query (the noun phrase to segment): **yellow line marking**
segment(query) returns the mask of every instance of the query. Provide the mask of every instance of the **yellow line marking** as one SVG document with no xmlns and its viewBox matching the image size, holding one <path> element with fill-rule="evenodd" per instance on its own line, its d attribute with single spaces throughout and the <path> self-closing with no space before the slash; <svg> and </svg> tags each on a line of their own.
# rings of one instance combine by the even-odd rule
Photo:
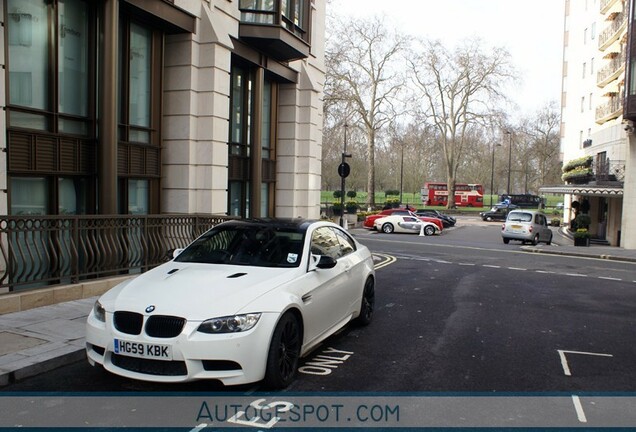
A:
<svg viewBox="0 0 636 432">
<path fill-rule="evenodd" d="M 389 255 L 373 253 L 374 258 L 375 256 L 383 258 L 383 261 L 376 265 L 375 264 L 375 269 L 377 270 L 392 264 L 397 261 L 397 258 L 393 256 Z"/>
</svg>

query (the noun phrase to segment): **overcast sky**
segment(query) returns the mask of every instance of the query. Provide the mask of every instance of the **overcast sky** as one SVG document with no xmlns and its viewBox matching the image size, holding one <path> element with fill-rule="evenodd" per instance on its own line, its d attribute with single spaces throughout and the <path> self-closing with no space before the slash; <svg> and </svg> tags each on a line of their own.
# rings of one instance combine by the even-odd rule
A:
<svg viewBox="0 0 636 432">
<path fill-rule="evenodd" d="M 519 0 L 333 0 L 328 3 L 328 12 L 339 15 L 362 16 L 385 15 L 388 21 L 407 34 L 443 40 L 445 46 L 451 48 L 462 39 L 478 36 L 488 45 L 506 47 L 511 54 L 512 61 L 521 77 L 519 85 L 511 89 L 511 99 L 518 104 L 522 114 L 531 114 L 550 101 L 560 102 L 562 67 L 564 12 L 564 0 L 534 0 L 526 2 Z"/>
</svg>

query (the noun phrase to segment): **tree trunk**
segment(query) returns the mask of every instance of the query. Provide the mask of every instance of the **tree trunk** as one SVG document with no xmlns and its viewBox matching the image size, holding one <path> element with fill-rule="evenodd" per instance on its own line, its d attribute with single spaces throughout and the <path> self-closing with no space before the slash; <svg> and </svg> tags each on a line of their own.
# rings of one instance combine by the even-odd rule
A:
<svg viewBox="0 0 636 432">
<path fill-rule="evenodd" d="M 367 153 L 368 160 L 367 163 L 368 172 L 367 173 L 367 196 L 366 205 L 368 209 L 375 209 L 375 131 L 372 129 L 367 131 L 368 140 Z"/>
</svg>

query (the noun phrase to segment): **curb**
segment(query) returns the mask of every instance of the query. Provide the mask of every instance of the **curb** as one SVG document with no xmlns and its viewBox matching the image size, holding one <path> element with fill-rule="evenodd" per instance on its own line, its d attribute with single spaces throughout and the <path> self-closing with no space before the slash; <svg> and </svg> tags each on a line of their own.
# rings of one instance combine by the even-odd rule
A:
<svg viewBox="0 0 636 432">
<path fill-rule="evenodd" d="M 0 388 L 8 385 L 52 370 L 81 360 L 86 359 L 85 348 L 78 348 L 77 349 L 62 355 L 54 356 L 42 361 L 35 363 L 10 371 L 3 371 L 0 367 Z"/>
<path fill-rule="evenodd" d="M 616 256 L 618 255 L 604 254 L 582 253 L 577 252 L 569 251 L 547 250 L 530 246 L 522 246 L 521 249 L 528 252 L 535 253 L 548 254 L 566 256 L 583 257 L 592 258 L 615 261 L 632 262 L 636 262 L 636 258 L 628 257 Z"/>
</svg>

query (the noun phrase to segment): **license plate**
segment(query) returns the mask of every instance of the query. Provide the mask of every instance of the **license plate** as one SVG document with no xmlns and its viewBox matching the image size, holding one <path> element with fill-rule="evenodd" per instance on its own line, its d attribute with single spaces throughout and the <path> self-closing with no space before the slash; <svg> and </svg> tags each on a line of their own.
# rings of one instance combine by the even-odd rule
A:
<svg viewBox="0 0 636 432">
<path fill-rule="evenodd" d="M 517 230 L 519 230 L 523 227 L 520 225 L 512 225 L 511 228 Z"/>
<path fill-rule="evenodd" d="M 152 344 L 140 342 L 136 342 L 114 339 L 114 353 L 126 356 L 133 357 L 168 361 L 172 360 L 172 351 L 170 345 Z"/>
</svg>

